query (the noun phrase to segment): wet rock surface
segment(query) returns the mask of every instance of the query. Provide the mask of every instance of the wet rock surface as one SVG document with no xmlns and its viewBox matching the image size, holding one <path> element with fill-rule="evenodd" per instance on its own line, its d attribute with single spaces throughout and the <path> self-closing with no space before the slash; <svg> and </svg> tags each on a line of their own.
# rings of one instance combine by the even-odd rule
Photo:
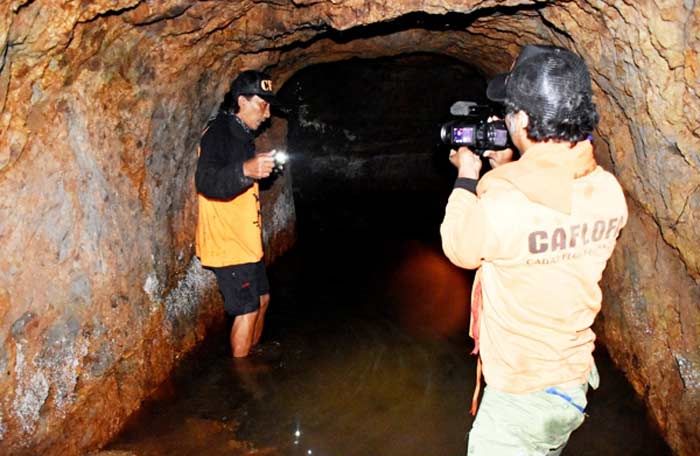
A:
<svg viewBox="0 0 700 456">
<path fill-rule="evenodd" d="M 596 140 L 599 160 L 619 176 L 633 209 L 633 220 L 623 237 L 607 277 L 604 334 L 612 354 L 652 410 L 652 415 L 677 454 L 696 454 L 700 449 L 697 420 L 687 419 L 699 393 L 697 292 L 700 269 L 698 217 L 699 187 L 698 23 L 700 11 L 694 2 L 583 0 L 564 2 L 509 1 L 373 2 L 356 0 L 279 2 L 267 1 L 213 2 L 116 0 L 87 2 L 12 0 L 0 5 L 0 271 L 0 434 L 0 450 L 20 454 L 76 454 L 95 449 L 113 435 L 149 392 L 165 378 L 178 357 L 202 338 L 211 322 L 221 318 L 209 277 L 191 260 L 195 211 L 192 181 L 197 139 L 235 72 L 248 67 L 269 67 L 279 84 L 307 65 L 361 56 L 368 58 L 423 52 L 441 53 L 471 63 L 487 75 L 506 70 L 521 44 L 532 42 L 558 43 L 576 50 L 590 63 L 602 121 Z M 293 240 L 287 228 L 269 228 L 285 247 Z M 293 218 L 291 211 L 279 210 L 283 226 Z M 659 343 L 650 347 L 631 342 L 650 338 Z"/>
</svg>

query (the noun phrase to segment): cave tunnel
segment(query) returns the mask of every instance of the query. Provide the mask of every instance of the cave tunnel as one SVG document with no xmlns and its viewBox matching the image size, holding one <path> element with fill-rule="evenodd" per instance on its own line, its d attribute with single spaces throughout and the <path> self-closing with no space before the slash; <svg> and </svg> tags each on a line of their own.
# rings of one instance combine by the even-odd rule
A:
<svg viewBox="0 0 700 456">
<path fill-rule="evenodd" d="M 450 454 L 463 451 L 474 366 L 465 327 L 470 274 L 450 266 L 440 252 L 438 228 L 454 178 L 436 134 L 453 100 L 484 97 L 485 80 L 507 68 L 525 43 L 547 43 L 570 48 L 588 62 L 601 121 L 594 135 L 596 160 L 620 180 L 631 214 L 601 282 L 605 302 L 595 324 L 602 376 L 601 391 L 591 396 L 591 418 L 573 435 L 569 454 L 698 454 L 700 450 L 700 301 L 697 215 L 700 202 L 698 70 L 699 9 L 694 1 L 493 1 L 391 2 L 354 0 L 205 2 L 128 0 L 84 2 L 15 0 L 4 3 L 0 17 L 0 244 L 3 254 L 0 260 L 0 454 L 197 454 L 204 447 L 213 453 L 336 454 L 318 435 L 336 435 L 340 454 Z M 227 361 L 221 300 L 212 274 L 201 267 L 193 251 L 196 202 L 193 181 L 198 140 L 236 73 L 248 68 L 263 68 L 272 75 L 276 91 L 296 108 L 273 120 L 256 141 L 259 148 L 286 147 L 291 157 L 287 170 L 265 184 L 262 196 L 265 253 L 274 290 L 266 338 L 275 367 L 236 377 Z M 211 388 L 208 403 L 183 392 Z M 317 415 L 280 405 L 306 403 Z"/>
<path fill-rule="evenodd" d="M 474 69 L 454 59 L 428 54 L 410 54 L 405 56 L 373 59 L 356 59 L 307 67 L 296 74 L 281 88 L 280 97 L 292 114 L 287 119 L 287 149 L 293 160 L 291 174 L 297 220 L 297 237 L 300 242 L 306 237 L 329 237 L 328 242 L 336 243 L 348 237 L 419 238 L 435 237 L 444 213 L 444 207 L 455 177 L 447 157 L 450 148 L 440 143 L 441 124 L 450 119 L 450 107 L 459 98 L 485 105 L 485 80 Z"/>
</svg>

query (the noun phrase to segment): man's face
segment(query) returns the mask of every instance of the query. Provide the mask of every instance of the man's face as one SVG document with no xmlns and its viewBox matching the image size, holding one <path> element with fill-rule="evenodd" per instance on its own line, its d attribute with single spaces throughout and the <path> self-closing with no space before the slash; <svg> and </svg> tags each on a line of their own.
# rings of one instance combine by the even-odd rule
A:
<svg viewBox="0 0 700 456">
<path fill-rule="evenodd" d="M 266 101 L 255 94 L 253 97 L 249 99 L 244 96 L 238 96 L 239 109 L 238 116 L 251 130 L 257 130 L 263 122 L 270 117 L 270 104 Z"/>
</svg>

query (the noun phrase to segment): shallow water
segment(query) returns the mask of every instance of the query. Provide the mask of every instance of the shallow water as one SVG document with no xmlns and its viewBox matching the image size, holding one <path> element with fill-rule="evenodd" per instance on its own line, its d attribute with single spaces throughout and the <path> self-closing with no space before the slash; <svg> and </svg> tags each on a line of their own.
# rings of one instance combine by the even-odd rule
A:
<svg viewBox="0 0 700 456">
<path fill-rule="evenodd" d="M 131 451 L 140 455 L 197 455 L 268 454 L 299 455 L 459 455 L 465 452 L 465 434 L 472 422 L 467 410 L 474 384 L 474 358 L 467 354 L 471 347 L 466 331 L 466 303 L 470 274 L 453 267 L 443 258 L 438 245 L 430 241 L 317 238 L 282 257 L 270 271 L 272 302 L 261 351 L 243 364 L 231 360 L 225 331 L 213 334 L 194 354 L 186 359 L 155 399 L 149 401 L 109 449 Z M 573 435 L 565 455 L 658 455 L 671 454 L 659 436 L 647 424 L 644 410 L 620 372 L 616 371 L 604 352 L 597 353 L 602 388 L 589 394 L 589 420 Z"/>
</svg>

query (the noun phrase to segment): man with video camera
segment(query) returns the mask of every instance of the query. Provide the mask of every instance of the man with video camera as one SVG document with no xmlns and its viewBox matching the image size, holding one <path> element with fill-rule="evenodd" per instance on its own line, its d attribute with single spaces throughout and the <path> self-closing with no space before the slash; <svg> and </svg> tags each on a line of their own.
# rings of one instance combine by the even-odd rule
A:
<svg viewBox="0 0 700 456">
<path fill-rule="evenodd" d="M 477 389 L 472 407 L 475 414 L 482 368 L 487 385 L 469 436 L 467 455 L 560 455 L 573 431 L 584 422 L 588 384 L 597 389 L 598 375 L 592 355 L 595 335 L 590 327 L 601 307 L 602 296 L 598 283 L 628 215 L 623 191 L 614 176 L 596 164 L 590 137 L 598 121 L 588 69 L 582 58 L 560 47 L 525 45 L 508 74 L 499 75 L 489 83 L 486 96 L 505 105 L 505 122 L 512 141 L 522 156 L 513 162 L 511 149 L 483 152 L 494 167 L 479 180 L 482 159 L 465 146 L 451 151 L 450 161 L 459 169 L 455 187 L 449 199 L 441 229 L 443 249 L 454 265 L 477 270 L 472 291 L 470 335 L 475 339 L 474 353 L 479 353 Z"/>
</svg>

